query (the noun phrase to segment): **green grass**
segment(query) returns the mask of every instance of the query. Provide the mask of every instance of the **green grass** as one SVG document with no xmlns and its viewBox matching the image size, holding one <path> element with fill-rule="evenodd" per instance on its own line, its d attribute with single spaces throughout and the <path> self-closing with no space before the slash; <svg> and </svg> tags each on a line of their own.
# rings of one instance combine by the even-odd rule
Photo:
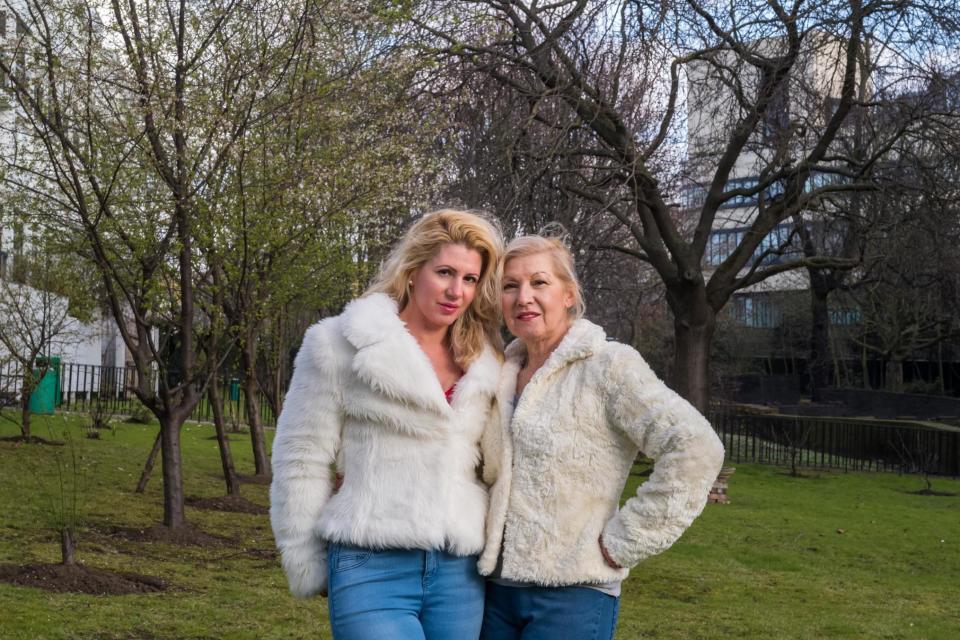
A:
<svg viewBox="0 0 960 640">
<path fill-rule="evenodd" d="M 879 474 L 810 473 L 811 477 L 793 479 L 777 468 L 740 464 L 730 483 L 731 505 L 709 505 L 704 514 L 671 550 L 638 566 L 624 584 L 618 638 L 720 639 L 725 638 L 913 638 L 949 640 L 960 636 L 960 497 L 935 497 L 910 494 L 924 485 L 920 477 Z M 86 481 L 83 512 L 89 526 L 79 539 L 78 560 L 92 566 L 138 572 L 163 578 L 177 587 L 167 593 L 113 597 L 55 594 L 0 583 L 0 639 L 72 638 L 330 638 L 324 600 L 297 601 L 289 597 L 279 563 L 249 550 L 271 551 L 273 544 L 267 517 L 188 510 L 188 519 L 204 530 L 238 540 L 232 547 L 190 548 L 126 541 L 105 533 L 112 526 L 148 526 L 161 520 L 161 486 L 158 466 L 144 496 L 132 492 L 157 427 L 123 424 L 97 441 L 82 436 L 82 416 L 37 418 L 33 433 L 49 438 L 68 428 L 80 453 Z M 0 442 L 0 563 L 53 562 L 59 559 L 58 539 L 50 523 L 50 498 L 58 496 L 54 458 L 63 448 Z M 217 449 L 210 426 L 188 425 L 183 434 L 187 495 L 222 495 Z M 239 433 L 231 438 L 240 473 L 253 473 L 248 437 Z M 266 505 L 267 487 L 244 484 L 244 497 Z M 936 479 L 934 489 L 960 493 L 959 481 Z M 17 435 L 14 425 L 0 423 L 0 436 Z M 632 476 L 628 493 L 641 478 Z"/>
</svg>

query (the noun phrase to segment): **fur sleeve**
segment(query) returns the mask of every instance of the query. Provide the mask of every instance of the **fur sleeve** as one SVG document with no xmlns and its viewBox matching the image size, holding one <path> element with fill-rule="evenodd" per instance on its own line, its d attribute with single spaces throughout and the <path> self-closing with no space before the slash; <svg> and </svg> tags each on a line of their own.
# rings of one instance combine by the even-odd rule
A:
<svg viewBox="0 0 960 640">
<path fill-rule="evenodd" d="M 325 591 L 327 579 L 326 543 L 314 532 L 315 523 L 331 493 L 332 486 L 331 467 L 340 444 L 342 417 L 342 392 L 336 364 L 331 360 L 339 349 L 333 342 L 337 340 L 336 318 L 312 326 L 307 332 L 296 358 L 293 376 L 279 417 L 272 452 L 273 477 L 270 489 L 270 520 L 292 595 L 303 598 Z"/>
<path fill-rule="evenodd" d="M 621 430 L 648 456 L 655 460 L 655 466 L 649 478 L 606 525 L 603 532 L 603 543 L 612 558 L 623 567 L 632 567 L 645 558 L 663 551 L 673 544 L 704 508 L 710 488 L 722 466 L 724 451 L 721 442 L 708 422 L 694 407 L 659 380 L 639 354 L 633 349 L 620 345 L 610 345 L 615 351 L 609 365 L 605 392 L 607 418 L 614 428 Z"/>
</svg>

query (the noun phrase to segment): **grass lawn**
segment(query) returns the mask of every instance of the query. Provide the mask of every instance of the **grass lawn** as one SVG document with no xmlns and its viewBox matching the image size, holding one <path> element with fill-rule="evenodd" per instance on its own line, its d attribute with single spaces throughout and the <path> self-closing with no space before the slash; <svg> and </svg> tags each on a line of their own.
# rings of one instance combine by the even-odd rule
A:
<svg viewBox="0 0 960 640">
<path fill-rule="evenodd" d="M 618 638 L 712 639 L 741 638 L 916 638 L 952 640 L 960 637 L 960 497 L 925 496 L 909 493 L 924 486 L 920 477 L 873 474 L 811 473 L 810 477 L 792 479 L 781 469 L 740 464 L 730 483 L 731 505 L 709 505 L 703 515 L 671 550 L 638 566 L 624 585 Z M 121 424 L 95 441 L 83 437 L 81 417 L 37 418 L 34 435 L 59 439 L 66 428 L 81 457 L 84 478 L 83 507 L 87 527 L 80 534 L 77 556 L 82 564 L 161 577 L 173 587 L 164 593 L 106 597 L 55 593 L 0 583 L 0 636 L 3 640 L 49 638 L 330 638 L 324 600 L 298 601 L 290 598 L 273 547 L 267 516 L 188 510 L 188 519 L 207 532 L 235 540 L 227 546 L 189 547 L 130 541 L 111 533 L 111 527 L 146 527 L 161 521 L 161 484 L 158 466 L 144 496 L 132 493 L 157 427 Z M 0 441 L 0 563 L 58 562 L 60 540 L 50 523 L 59 494 L 54 456 L 66 454 L 66 448 Z M 183 435 L 187 496 L 216 497 L 224 491 L 212 426 L 187 425 Z M 240 473 L 253 473 L 248 436 L 236 433 L 231 438 Z M 266 506 L 267 486 L 243 485 L 244 497 Z M 936 479 L 934 490 L 960 493 L 960 481 Z M 1 423 L 0 437 L 18 434 L 16 426 Z M 643 478 L 632 477 L 628 492 Z"/>
</svg>

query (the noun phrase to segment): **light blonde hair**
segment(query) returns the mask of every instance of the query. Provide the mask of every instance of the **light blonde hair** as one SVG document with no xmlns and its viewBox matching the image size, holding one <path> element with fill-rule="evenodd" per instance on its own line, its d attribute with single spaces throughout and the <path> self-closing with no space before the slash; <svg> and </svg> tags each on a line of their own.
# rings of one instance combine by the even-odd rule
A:
<svg viewBox="0 0 960 640">
<path fill-rule="evenodd" d="M 411 226 L 383 263 L 377 276 L 364 295 L 379 292 L 392 296 L 401 311 L 411 299 L 410 282 L 415 272 L 440 251 L 442 245 L 459 244 L 480 253 L 482 266 L 473 301 L 449 329 L 450 344 L 457 364 L 465 368 L 481 354 L 485 344 L 489 344 L 499 353 L 502 349 L 502 339 L 500 335 L 499 282 L 502 265 L 503 245 L 502 235 L 495 224 L 479 213 L 450 209 L 443 209 L 426 214 Z"/>
<path fill-rule="evenodd" d="M 505 266 L 511 259 L 543 253 L 548 254 L 552 261 L 554 274 L 571 289 L 574 299 L 574 303 L 568 310 L 572 321 L 580 319 L 584 316 L 586 309 L 580 284 L 576 274 L 574 259 L 572 253 L 561 238 L 553 236 L 525 235 L 512 240 L 507 246 L 503 261 Z"/>
</svg>

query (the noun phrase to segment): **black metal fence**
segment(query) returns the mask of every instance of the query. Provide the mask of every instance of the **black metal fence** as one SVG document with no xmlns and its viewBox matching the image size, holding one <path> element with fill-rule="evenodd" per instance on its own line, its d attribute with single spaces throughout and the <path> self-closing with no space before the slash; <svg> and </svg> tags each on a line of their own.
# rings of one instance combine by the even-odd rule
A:
<svg viewBox="0 0 960 640">
<path fill-rule="evenodd" d="M 48 378 L 45 385 L 33 393 L 50 393 L 49 406 L 54 409 L 75 412 L 89 412 L 98 407 L 110 415 L 129 415 L 137 410 L 140 403 L 132 389 L 138 384 L 139 374 L 135 367 L 109 367 L 68 363 L 57 363 L 46 368 L 38 367 L 34 369 L 34 378 Z M 239 426 L 247 423 L 247 413 L 244 392 L 237 379 L 227 379 L 222 384 L 221 394 L 224 404 L 224 417 L 228 425 Z M 0 400 L 3 406 L 12 406 L 19 402 L 23 385 L 23 369 L 17 362 L 10 362 L 0 368 Z M 191 415 L 191 420 L 204 421 L 213 421 L 213 413 L 209 398 L 205 393 Z M 262 425 L 271 426 L 276 425 L 276 418 L 264 394 L 258 397 Z M 151 372 L 148 386 L 156 387 L 156 372 Z"/>
<path fill-rule="evenodd" d="M 848 470 L 885 471 L 960 476 L 960 428 L 921 422 L 845 418 L 841 419 L 803 416 L 748 414 L 720 411 L 711 413 L 710 420 L 726 448 L 727 458 L 732 461 Z"/>
</svg>

